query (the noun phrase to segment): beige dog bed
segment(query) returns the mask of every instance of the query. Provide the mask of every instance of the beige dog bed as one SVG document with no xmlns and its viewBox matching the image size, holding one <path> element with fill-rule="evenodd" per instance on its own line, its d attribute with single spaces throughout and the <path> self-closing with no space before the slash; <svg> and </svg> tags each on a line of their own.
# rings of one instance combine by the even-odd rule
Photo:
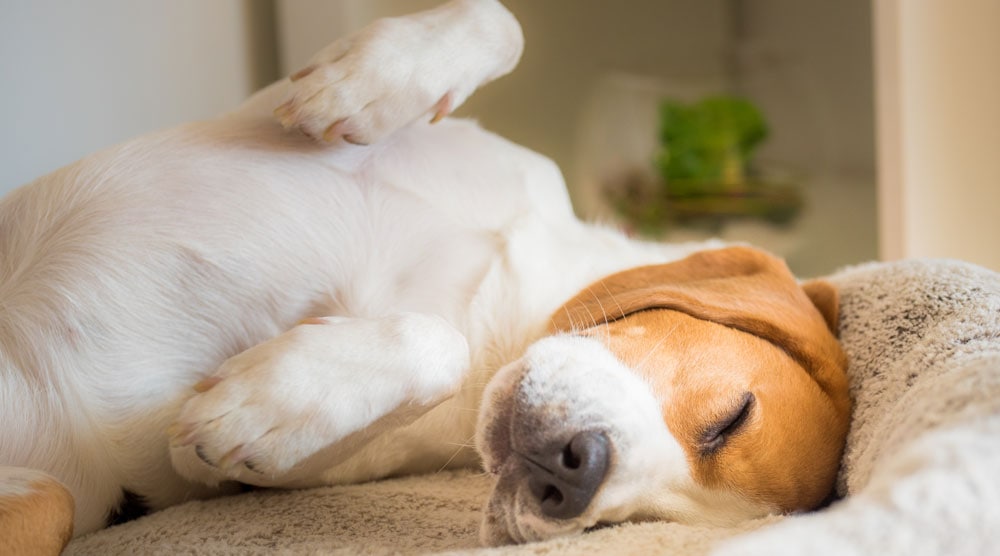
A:
<svg viewBox="0 0 1000 556">
<path fill-rule="evenodd" d="M 490 478 L 474 472 L 450 472 L 352 486 L 293 491 L 262 491 L 204 502 L 192 502 L 77 539 L 67 547 L 67 554 L 386 554 L 403 553 L 552 554 L 556 553 L 789 555 L 902 554 L 1000 554 L 1000 275 L 963 263 L 940 261 L 910 261 L 890 264 L 873 264 L 846 270 L 829 278 L 842 290 L 841 338 L 848 353 L 855 411 L 838 487 L 844 499 L 819 512 L 757 520 L 736 528 L 705 528 L 666 523 L 627 524 L 598 530 L 581 536 L 501 549 L 477 548 L 479 512 L 490 488 Z"/>
</svg>

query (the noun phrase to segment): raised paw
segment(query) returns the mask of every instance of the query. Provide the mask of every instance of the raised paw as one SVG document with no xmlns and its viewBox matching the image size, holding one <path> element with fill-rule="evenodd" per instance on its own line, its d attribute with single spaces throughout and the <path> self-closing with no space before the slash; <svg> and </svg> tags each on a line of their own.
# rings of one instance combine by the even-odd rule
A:
<svg viewBox="0 0 1000 556">
<path fill-rule="evenodd" d="M 190 479 L 211 484 L 227 478 L 268 487 L 301 479 L 297 465 L 311 456 L 395 412 L 403 411 L 405 418 L 414 418 L 451 395 L 460 384 L 468 363 L 468 349 L 463 337 L 440 318 L 413 314 L 404 314 L 380 319 L 314 318 L 275 338 L 227 360 L 216 374 L 195 385 L 195 395 L 186 403 L 169 431 L 174 468 Z"/>
<path fill-rule="evenodd" d="M 433 10 L 404 17 L 379 20 L 354 35 L 339 40 L 316 55 L 310 64 L 292 75 L 289 92 L 274 114 L 285 128 L 297 128 L 314 139 L 329 142 L 341 140 L 358 144 L 370 144 L 423 116 L 435 123 L 459 105 L 480 85 L 511 70 L 519 57 L 523 42 L 516 20 L 497 2 L 456 0 Z"/>
<path fill-rule="evenodd" d="M 312 64 L 292 75 L 290 91 L 285 100 L 274 112 L 284 128 L 297 128 L 314 139 L 332 142 L 339 139 L 356 144 L 370 144 L 397 129 L 425 115 L 435 121 L 451 112 L 454 93 L 450 90 L 453 85 L 442 60 L 424 60 L 415 53 L 429 50 L 434 39 L 426 30 L 405 19 L 388 19 L 377 22 L 357 35 L 339 41 L 327 49 Z"/>
</svg>

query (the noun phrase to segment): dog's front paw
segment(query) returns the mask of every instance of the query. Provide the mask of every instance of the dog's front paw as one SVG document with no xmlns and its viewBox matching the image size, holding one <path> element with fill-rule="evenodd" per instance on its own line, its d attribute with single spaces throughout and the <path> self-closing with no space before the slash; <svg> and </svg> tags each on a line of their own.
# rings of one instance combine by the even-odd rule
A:
<svg viewBox="0 0 1000 556">
<path fill-rule="evenodd" d="M 405 314 L 381 319 L 314 318 L 273 339 L 227 360 L 217 374 L 194 386 L 197 394 L 188 401 L 170 430 L 172 459 L 176 470 L 190 479 L 212 484 L 226 478 L 263 486 L 283 484 L 298 463 L 390 414 L 400 413 L 400 418 L 414 418 L 454 393 L 468 366 L 468 349 L 463 337 L 440 318 L 413 314 Z"/>
</svg>

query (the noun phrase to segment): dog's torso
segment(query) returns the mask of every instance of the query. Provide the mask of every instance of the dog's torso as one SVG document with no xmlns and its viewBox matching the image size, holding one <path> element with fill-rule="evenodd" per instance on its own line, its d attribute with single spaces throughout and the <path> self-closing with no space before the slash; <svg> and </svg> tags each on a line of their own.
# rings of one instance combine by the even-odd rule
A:
<svg viewBox="0 0 1000 556">
<path fill-rule="evenodd" d="M 35 426 L 7 431 L 2 452 L 23 455 L 9 464 L 43 469 L 68 477 L 78 465 L 113 477 L 89 498 L 118 498 L 123 488 L 139 494 L 154 508 L 205 492 L 176 478 L 166 454 L 165 431 L 197 381 L 214 372 L 225 359 L 312 316 L 379 317 L 407 311 L 440 315 L 467 336 L 473 364 L 461 393 L 415 422 L 370 443 L 368 451 L 322 475 L 288 478 L 282 483 L 347 482 L 476 462 L 471 443 L 480 393 L 490 375 L 542 334 L 550 313 L 589 281 L 625 267 L 677 258 L 693 249 L 632 242 L 611 231 L 582 224 L 574 218 L 557 168 L 543 157 L 462 121 L 410 126 L 380 145 L 329 150 L 258 121 L 229 118 L 160 132 L 111 149 L 42 179 L 5 199 L 0 219 L 0 239 L 5 266 L 1 284 L 7 317 L 2 355 L 11 380 L 2 409 L 4 422 L 52 423 L 64 434 L 39 436 Z M 37 379 L 56 389 L 53 403 L 24 406 Z M 51 462 L 31 455 L 50 451 L 81 454 L 77 461 Z"/>
</svg>

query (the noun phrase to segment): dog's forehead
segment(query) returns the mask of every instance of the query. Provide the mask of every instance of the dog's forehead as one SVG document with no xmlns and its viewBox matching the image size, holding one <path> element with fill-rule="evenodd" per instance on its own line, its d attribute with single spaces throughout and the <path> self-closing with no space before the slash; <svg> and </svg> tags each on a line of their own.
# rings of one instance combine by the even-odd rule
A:
<svg viewBox="0 0 1000 556">
<path fill-rule="evenodd" d="M 712 414 L 715 407 L 731 405 L 731 401 L 746 392 L 765 385 L 768 381 L 783 380 L 777 368 L 801 370 L 791 359 L 769 342 L 718 323 L 693 317 L 673 310 L 657 309 L 634 313 L 616 321 L 589 329 L 583 333 L 604 344 L 609 351 L 628 368 L 643 379 L 660 401 L 665 417 L 680 410 L 691 414 L 695 408 Z"/>
</svg>

